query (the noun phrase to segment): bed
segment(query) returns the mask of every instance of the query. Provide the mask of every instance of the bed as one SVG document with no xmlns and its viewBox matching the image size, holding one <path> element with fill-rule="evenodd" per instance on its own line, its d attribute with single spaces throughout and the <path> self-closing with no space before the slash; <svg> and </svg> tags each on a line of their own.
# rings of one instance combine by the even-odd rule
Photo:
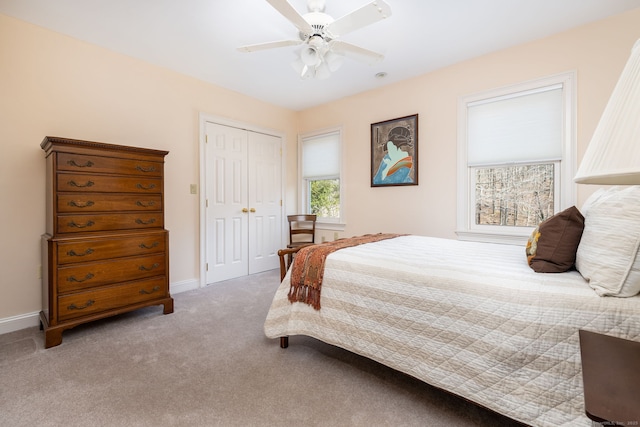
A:
<svg viewBox="0 0 640 427">
<path fill-rule="evenodd" d="M 264 325 L 265 335 L 271 338 L 306 335 L 369 358 L 521 422 L 534 426 L 591 425 L 591 421 L 585 416 L 578 331 L 582 329 L 640 342 L 640 296 L 620 297 L 598 295 L 579 271 L 573 269 L 559 274 L 541 274 L 531 269 L 521 246 L 468 242 L 423 236 L 405 235 L 337 250 L 326 257 L 319 309 L 304 303 L 289 301 L 291 269 L 287 273 L 275 295 Z M 602 239 L 602 235 L 592 236 L 585 226 L 583 240 Z M 625 234 L 634 234 L 626 227 Z"/>
</svg>

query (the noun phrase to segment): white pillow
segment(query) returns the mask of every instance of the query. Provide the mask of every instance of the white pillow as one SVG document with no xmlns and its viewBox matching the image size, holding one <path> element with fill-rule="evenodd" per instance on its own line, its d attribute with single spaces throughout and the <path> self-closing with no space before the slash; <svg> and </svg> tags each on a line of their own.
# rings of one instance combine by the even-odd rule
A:
<svg viewBox="0 0 640 427">
<path fill-rule="evenodd" d="M 598 295 L 603 296 L 629 297 L 638 294 L 640 290 L 640 186 L 631 186 L 627 187 L 615 187 L 594 193 L 585 204 L 582 212 L 585 218 L 585 226 L 576 256 L 576 268 L 588 282 Z"/>
<path fill-rule="evenodd" d="M 620 191 L 623 187 L 616 186 L 616 187 L 605 188 L 601 188 L 596 191 L 592 194 L 589 197 L 582 206 L 580 210 L 583 215 L 588 212 L 589 208 L 601 197 L 606 194 L 610 194 L 614 192 Z"/>
</svg>

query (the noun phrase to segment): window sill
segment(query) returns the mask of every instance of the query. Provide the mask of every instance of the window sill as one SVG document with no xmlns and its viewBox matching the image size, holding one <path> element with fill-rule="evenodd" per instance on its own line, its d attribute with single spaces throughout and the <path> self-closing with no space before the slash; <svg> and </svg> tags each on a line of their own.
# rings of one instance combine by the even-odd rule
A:
<svg viewBox="0 0 640 427">
<path fill-rule="evenodd" d="M 459 240 L 464 241 L 471 241 L 487 243 L 492 243 L 516 245 L 524 246 L 527 242 L 530 234 L 525 235 L 519 234 L 493 233 L 466 231 L 456 231 Z"/>
<path fill-rule="evenodd" d="M 346 226 L 346 224 L 336 223 L 320 222 L 316 222 L 316 229 L 319 230 L 323 230 L 338 231 L 343 232 Z"/>
</svg>

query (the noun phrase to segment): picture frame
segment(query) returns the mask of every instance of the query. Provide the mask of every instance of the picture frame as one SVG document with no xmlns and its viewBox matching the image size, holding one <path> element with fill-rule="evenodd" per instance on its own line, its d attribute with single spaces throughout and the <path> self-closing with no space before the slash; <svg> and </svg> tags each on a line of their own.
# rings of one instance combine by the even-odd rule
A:
<svg viewBox="0 0 640 427">
<path fill-rule="evenodd" d="M 371 124 L 371 187 L 403 186 L 412 185 L 418 185 L 418 114 L 406 116 Z"/>
</svg>

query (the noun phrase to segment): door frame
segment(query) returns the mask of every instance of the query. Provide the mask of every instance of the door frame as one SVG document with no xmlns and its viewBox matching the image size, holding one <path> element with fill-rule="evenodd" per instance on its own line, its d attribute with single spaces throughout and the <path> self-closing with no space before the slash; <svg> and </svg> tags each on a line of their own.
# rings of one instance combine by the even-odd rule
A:
<svg viewBox="0 0 640 427">
<path fill-rule="evenodd" d="M 282 225 L 281 229 L 284 230 L 284 217 L 286 203 L 285 198 L 286 169 L 285 165 L 286 153 L 286 139 L 284 133 L 276 130 L 211 114 L 200 112 L 199 117 L 199 218 L 199 250 L 200 254 L 199 259 L 199 288 L 207 287 L 206 272 L 207 255 L 206 242 L 206 233 L 207 229 L 206 218 L 206 173 L 207 169 L 206 154 L 206 124 L 208 122 L 240 129 L 269 135 L 280 138 L 282 146 L 281 155 L 281 198 L 282 202 L 280 212 Z M 280 239 L 281 239 L 280 246 L 284 245 L 284 231 L 282 231 Z"/>
</svg>

